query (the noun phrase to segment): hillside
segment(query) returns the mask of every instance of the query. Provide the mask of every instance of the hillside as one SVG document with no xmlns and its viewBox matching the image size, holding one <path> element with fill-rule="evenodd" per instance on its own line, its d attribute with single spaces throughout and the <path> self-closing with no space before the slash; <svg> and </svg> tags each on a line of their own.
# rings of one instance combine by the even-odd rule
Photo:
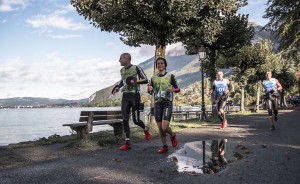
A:
<svg viewBox="0 0 300 184">
<path fill-rule="evenodd" d="M 87 99 L 74 100 L 58 99 L 41 98 L 27 97 L 16 97 L 14 98 L 0 99 L 0 107 L 6 107 L 25 106 L 39 107 L 44 106 L 79 106 L 87 102 L 89 100 Z"/>
</svg>

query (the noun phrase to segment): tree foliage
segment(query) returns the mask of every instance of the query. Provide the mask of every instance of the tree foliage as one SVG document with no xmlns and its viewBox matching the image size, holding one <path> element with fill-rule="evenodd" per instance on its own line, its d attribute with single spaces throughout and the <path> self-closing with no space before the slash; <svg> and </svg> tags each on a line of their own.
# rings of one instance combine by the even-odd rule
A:
<svg viewBox="0 0 300 184">
<path fill-rule="evenodd" d="M 269 22 L 263 29 L 270 30 L 276 34 L 280 39 L 280 48 L 283 49 L 289 49 L 296 48 L 299 52 L 300 44 L 300 1 L 298 0 L 269 0 L 268 3 L 268 8 L 267 8 L 263 17 L 271 20 Z"/>
<path fill-rule="evenodd" d="M 206 24 L 208 23 L 190 25 L 188 30 L 181 34 L 182 39 L 185 46 L 188 54 L 196 53 L 200 46 L 203 45 L 209 49 L 209 62 L 207 62 L 205 67 L 207 71 L 208 76 L 213 80 L 215 76 L 216 72 L 216 68 L 228 68 L 233 66 L 232 63 L 222 62 L 227 60 L 222 60 L 219 58 L 226 57 L 232 57 L 237 54 L 240 48 L 246 45 L 250 45 L 252 39 L 254 35 L 254 28 L 248 25 L 248 16 L 244 15 L 238 15 L 231 13 L 224 15 L 219 14 L 216 10 L 211 12 L 215 16 L 209 16 L 207 22 L 211 22 L 211 24 Z M 212 20 L 208 20 L 211 18 Z"/>
<path fill-rule="evenodd" d="M 169 44 L 181 41 L 177 34 L 188 28 L 192 20 L 199 24 L 214 25 L 214 16 L 206 9 L 214 9 L 216 13 L 221 13 L 236 12 L 238 8 L 245 4 L 245 0 L 184 0 L 163 0 L 159 1 L 147 0 L 71 0 L 71 4 L 75 7 L 79 14 L 91 21 L 92 25 L 104 31 L 119 33 L 123 42 L 130 46 L 140 46 L 140 44 L 155 45 L 156 48 L 165 46 Z M 208 19 L 202 20 L 203 17 L 211 17 Z M 212 32 L 215 29 L 211 29 Z"/>
<path fill-rule="evenodd" d="M 77 11 L 92 23 L 97 28 L 101 29 L 101 31 L 105 31 L 119 33 L 123 42 L 130 46 L 139 46 L 142 44 L 161 46 L 165 46 L 176 41 L 176 31 L 181 28 L 185 18 L 192 16 L 195 8 L 193 0 L 182 1 L 178 0 L 161 1 L 141 0 L 71 0 L 71 4 L 76 7 Z"/>
<path fill-rule="evenodd" d="M 274 50 L 272 42 L 269 40 L 259 40 L 258 42 L 252 45 L 243 47 L 238 54 L 234 57 L 230 59 L 231 65 L 235 65 L 234 69 L 235 81 L 242 85 L 246 87 L 245 89 L 251 89 L 250 85 L 251 86 L 256 85 L 265 79 L 265 75 L 267 71 L 272 71 L 274 77 L 279 80 L 283 87 L 284 91 L 291 91 L 294 87 L 296 83 L 296 78 L 295 74 L 296 68 L 294 64 L 288 60 L 282 57 L 282 53 L 274 53 L 273 50 Z"/>
</svg>

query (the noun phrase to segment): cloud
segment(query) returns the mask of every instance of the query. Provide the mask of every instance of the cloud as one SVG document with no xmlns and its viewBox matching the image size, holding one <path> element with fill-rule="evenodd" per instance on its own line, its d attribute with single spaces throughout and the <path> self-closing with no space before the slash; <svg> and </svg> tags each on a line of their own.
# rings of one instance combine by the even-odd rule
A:
<svg viewBox="0 0 300 184">
<path fill-rule="evenodd" d="M 66 60 L 58 56 L 57 53 L 51 53 L 39 62 L 36 62 L 29 64 L 18 58 L 0 61 L 0 81 L 2 88 L 0 92 L 0 98 L 14 97 L 19 96 L 47 97 L 52 98 L 59 98 L 74 99 L 87 98 L 96 91 L 112 85 L 120 80 L 120 74 L 119 72 L 121 67 L 117 61 L 107 61 L 100 58 L 94 58 L 86 60 L 72 61 Z M 23 90 L 18 89 L 23 87 Z"/>
<path fill-rule="evenodd" d="M 63 40 L 73 38 L 81 37 L 81 35 L 75 35 L 71 34 L 67 35 L 50 35 L 52 34 L 48 35 L 50 37 L 54 39 L 62 39 Z"/>
<path fill-rule="evenodd" d="M 54 12 L 54 14 L 59 15 L 63 15 L 68 13 L 71 12 L 75 11 L 75 9 L 71 4 L 67 4 L 69 5 L 63 6 L 63 5 L 58 7 L 59 9 Z"/>
<path fill-rule="evenodd" d="M 0 21 L 2 23 L 6 23 L 8 21 L 5 19 Z"/>
<path fill-rule="evenodd" d="M 0 12 L 5 12 L 17 10 L 21 8 L 25 8 L 28 5 L 29 1 L 30 0 L 2 0 L 2 4 L 0 4 Z"/>
<path fill-rule="evenodd" d="M 131 53 L 133 57 L 140 58 L 146 58 L 153 57 L 155 54 L 155 46 L 143 45 L 140 46 L 142 47 L 138 47 L 131 50 L 130 53 Z M 179 43 L 171 44 L 166 46 L 166 55 L 175 56 L 184 55 L 186 50 L 181 42 L 177 42 Z"/>
<path fill-rule="evenodd" d="M 70 4 L 69 4 L 65 6 L 61 5 L 57 6 L 56 10 L 49 14 L 39 14 L 32 16 L 29 18 L 25 20 L 25 22 L 42 33 L 47 32 L 53 32 L 53 30 L 69 30 L 74 31 L 78 30 L 87 29 L 91 26 L 90 25 L 82 23 L 83 22 L 77 22 L 68 14 L 71 13 L 76 12 L 74 7 Z"/>
<path fill-rule="evenodd" d="M 175 56 L 185 55 L 186 50 L 181 42 L 177 42 L 179 43 L 172 44 L 167 46 L 166 49 L 166 55 Z"/>
<path fill-rule="evenodd" d="M 154 46 L 146 45 L 141 45 L 141 47 L 137 47 L 129 51 L 131 54 L 137 58 L 142 58 L 152 56 L 150 57 L 154 56 L 155 52 L 155 48 Z"/>
<path fill-rule="evenodd" d="M 30 24 L 33 28 L 39 28 L 45 31 L 42 32 L 44 32 L 52 28 L 57 29 L 72 30 L 76 30 L 85 29 L 88 27 L 82 23 L 76 23 L 72 20 L 74 19 L 64 17 L 60 15 L 52 14 L 50 15 L 37 15 L 30 18 L 26 20 L 26 23 Z"/>
<path fill-rule="evenodd" d="M 128 51 L 128 50 L 121 51 L 121 53 L 124 52 L 128 52 L 131 54 L 132 58 L 132 64 L 138 64 L 147 60 L 155 56 L 155 46 L 145 45 L 141 45 L 141 47 L 137 47 L 132 49 Z M 181 42 L 177 42 L 179 43 L 171 44 L 166 46 L 166 55 L 175 56 L 177 56 L 184 55 L 186 50 L 183 46 Z"/>
<path fill-rule="evenodd" d="M 248 0 L 248 5 L 255 5 L 260 4 L 264 1 L 260 0 Z M 265 4 L 265 3 L 264 2 L 264 4 Z"/>
<path fill-rule="evenodd" d="M 103 45 L 105 45 L 111 48 L 118 49 L 119 47 L 116 43 L 112 42 L 107 42 Z"/>
</svg>

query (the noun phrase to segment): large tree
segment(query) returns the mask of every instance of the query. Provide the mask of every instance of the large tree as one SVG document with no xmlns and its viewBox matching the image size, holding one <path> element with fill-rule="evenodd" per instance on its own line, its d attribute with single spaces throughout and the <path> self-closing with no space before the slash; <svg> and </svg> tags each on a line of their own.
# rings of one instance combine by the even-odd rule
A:
<svg viewBox="0 0 300 184">
<path fill-rule="evenodd" d="M 265 12 L 264 18 L 268 18 L 270 20 L 263 29 L 270 30 L 278 36 L 280 40 L 280 49 L 291 49 L 296 48 L 299 52 L 300 44 L 300 1 L 298 0 L 269 0 L 268 3 L 268 7 Z"/>
<path fill-rule="evenodd" d="M 187 50 L 187 53 L 190 54 L 196 53 L 201 44 L 209 49 L 209 62 L 206 62 L 205 68 L 207 69 L 207 73 L 211 80 L 214 80 L 216 73 L 217 68 L 231 67 L 230 63 L 222 62 L 223 61 L 227 61 L 219 58 L 226 57 L 232 57 L 237 54 L 240 48 L 246 45 L 250 45 L 252 39 L 254 35 L 254 28 L 248 24 L 248 15 L 237 15 L 234 13 L 227 13 L 224 15 L 218 13 L 218 10 L 212 9 L 210 10 L 206 10 L 210 12 L 210 16 L 204 15 L 202 20 L 204 23 L 200 24 L 196 22 L 190 25 L 189 29 L 186 30 L 180 35 Z"/>
<path fill-rule="evenodd" d="M 92 23 L 96 27 L 103 31 L 114 32 L 119 33 L 123 42 L 130 46 L 140 46 L 141 44 L 154 45 L 158 48 L 160 47 L 164 47 L 168 44 L 174 43 L 181 41 L 177 34 L 187 29 L 190 25 L 190 20 L 196 21 L 199 24 L 214 25 L 214 16 L 206 9 L 213 9 L 219 14 L 223 13 L 234 12 L 240 7 L 245 4 L 245 0 L 164 0 L 157 1 L 149 0 L 71 0 L 71 4 L 75 7 L 80 15 L 82 15 Z M 202 22 L 203 15 L 207 17 L 212 16 L 208 22 Z M 205 29 L 211 32 L 214 31 L 215 27 L 211 27 L 211 29 Z M 197 38 L 198 35 L 193 35 Z"/>
<path fill-rule="evenodd" d="M 243 47 L 237 55 L 229 61 L 235 63 L 236 67 L 234 67 L 235 81 L 239 83 L 241 88 L 241 93 L 242 99 L 243 97 L 244 89 L 252 89 L 248 86 L 257 86 L 258 90 L 254 91 L 248 91 L 248 94 L 255 96 L 255 93 L 259 94 L 261 90 L 261 83 L 265 78 L 266 71 L 272 71 L 274 77 L 275 77 L 279 80 L 283 87 L 283 91 L 281 101 L 283 105 L 284 94 L 290 91 L 296 83 L 295 73 L 295 69 L 294 65 L 290 63 L 287 59 L 282 58 L 281 53 L 274 53 L 273 50 L 274 50 L 272 42 L 269 40 L 259 40 L 258 42 L 250 46 Z M 257 106 L 260 103 L 257 101 Z M 243 99 L 241 101 L 243 106 Z M 259 100 L 259 98 L 256 99 Z"/>
<path fill-rule="evenodd" d="M 176 38 L 175 34 L 177 30 L 181 28 L 183 20 L 187 17 L 190 17 L 193 12 L 193 1 L 184 1 L 184 3 L 178 0 L 164 1 L 136 0 L 71 0 L 71 4 L 77 8 L 77 11 L 87 19 L 91 21 L 94 26 L 102 31 L 114 32 L 119 33 L 123 42 L 130 46 L 140 46 L 141 44 L 154 45 L 157 47 L 163 47 L 170 43 L 174 43 Z"/>
<path fill-rule="evenodd" d="M 240 87 L 241 105 L 241 110 L 244 111 L 245 97 L 245 90 L 248 86 L 246 85 L 250 84 L 254 84 L 258 82 L 258 81 L 263 79 L 256 76 L 256 72 L 260 66 L 265 65 L 269 62 L 267 59 L 271 57 L 274 58 L 272 54 L 273 54 L 271 49 L 272 49 L 270 41 L 259 40 L 258 42 L 252 45 L 249 45 L 242 47 L 234 57 L 228 59 L 227 63 L 232 66 L 233 66 L 234 76 L 234 81 L 238 83 Z"/>
</svg>

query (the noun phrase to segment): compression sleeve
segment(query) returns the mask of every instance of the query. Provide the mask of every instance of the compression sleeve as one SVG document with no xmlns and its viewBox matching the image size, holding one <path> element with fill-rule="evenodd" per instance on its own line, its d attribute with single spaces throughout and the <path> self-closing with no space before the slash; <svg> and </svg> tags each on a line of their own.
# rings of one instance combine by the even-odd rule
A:
<svg viewBox="0 0 300 184">
<path fill-rule="evenodd" d="M 119 88 L 123 87 L 124 83 L 123 85 L 123 80 L 120 80 L 120 81 L 117 85 L 116 87 L 120 87 Z"/>
<path fill-rule="evenodd" d="M 174 75 L 172 73 L 171 76 L 171 84 L 173 87 L 175 91 L 173 92 L 177 93 L 180 92 L 180 89 L 178 85 Z"/>
<path fill-rule="evenodd" d="M 148 82 L 147 76 L 146 75 L 141 67 L 137 66 L 136 67 L 137 73 L 139 77 L 138 81 L 137 79 L 137 84 L 147 84 Z"/>
</svg>

